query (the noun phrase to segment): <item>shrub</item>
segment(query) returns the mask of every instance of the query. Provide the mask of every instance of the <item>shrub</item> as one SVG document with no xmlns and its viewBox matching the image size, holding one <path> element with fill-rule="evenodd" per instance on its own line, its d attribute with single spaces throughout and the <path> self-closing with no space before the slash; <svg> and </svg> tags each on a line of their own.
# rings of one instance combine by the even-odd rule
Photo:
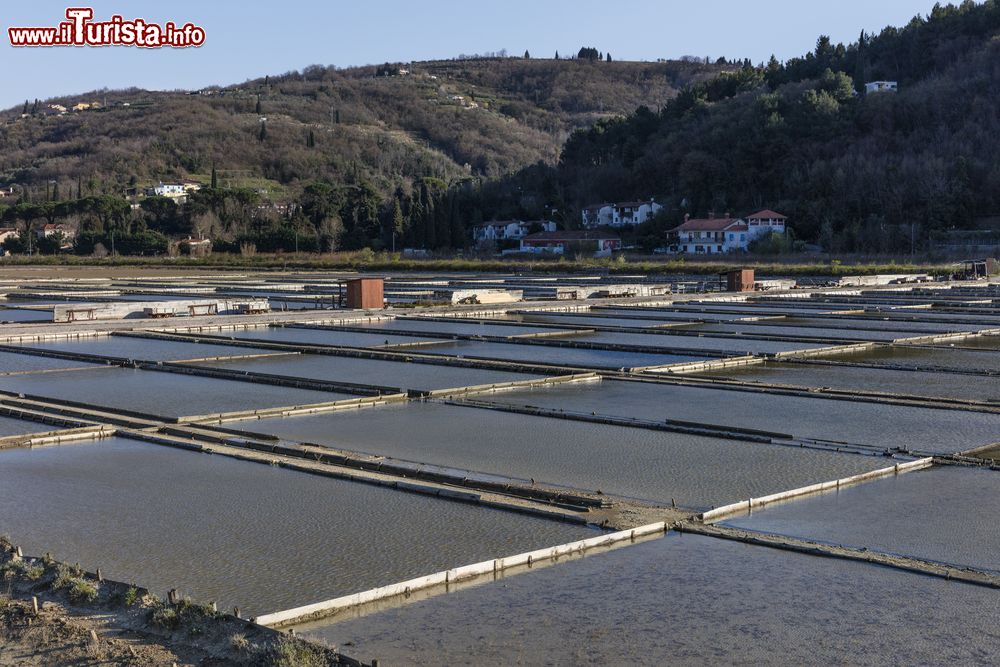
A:
<svg viewBox="0 0 1000 667">
<path fill-rule="evenodd" d="M 97 599 L 98 593 L 97 585 L 82 579 L 75 579 L 69 590 L 69 596 L 71 600 L 77 603 L 92 603 Z"/>
<path fill-rule="evenodd" d="M 134 586 L 130 586 L 127 590 L 124 596 L 124 601 L 125 605 L 131 607 L 136 603 L 138 596 L 138 589 Z"/>
</svg>

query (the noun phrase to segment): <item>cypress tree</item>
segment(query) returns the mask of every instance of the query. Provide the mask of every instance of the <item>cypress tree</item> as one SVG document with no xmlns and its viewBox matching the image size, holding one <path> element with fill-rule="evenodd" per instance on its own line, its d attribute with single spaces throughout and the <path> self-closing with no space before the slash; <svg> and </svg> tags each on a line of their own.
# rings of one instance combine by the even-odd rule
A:
<svg viewBox="0 0 1000 667">
<path fill-rule="evenodd" d="M 217 178 L 217 173 L 216 168 L 213 164 L 211 174 L 211 189 L 217 189 L 218 185 Z"/>
</svg>

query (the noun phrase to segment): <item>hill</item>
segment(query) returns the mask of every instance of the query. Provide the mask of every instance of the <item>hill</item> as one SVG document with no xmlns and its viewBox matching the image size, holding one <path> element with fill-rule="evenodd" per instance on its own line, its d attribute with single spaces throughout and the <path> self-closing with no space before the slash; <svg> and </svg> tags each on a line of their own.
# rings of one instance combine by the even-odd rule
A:
<svg viewBox="0 0 1000 667">
<path fill-rule="evenodd" d="M 538 162 L 554 163 L 565 140 L 573 130 L 644 105 L 658 109 L 687 85 L 715 73 L 716 67 L 687 62 L 650 63 L 494 58 L 361 67 L 343 70 L 319 66 L 235 85 L 191 92 L 97 91 L 85 95 L 30 102 L 1 114 L 0 183 L 13 182 L 36 188 L 56 180 L 63 195 L 119 194 L 131 186 L 188 178 L 207 182 L 214 165 L 226 184 L 274 190 L 279 197 L 300 192 L 304 185 L 320 179 L 333 184 L 367 182 L 383 194 L 410 189 L 415 180 L 430 176 L 447 182 L 464 177 L 496 178 Z M 103 108 L 58 115 L 49 105 L 67 107 L 96 102 Z"/>
<path fill-rule="evenodd" d="M 567 143 L 556 169 L 530 169 L 504 186 L 508 193 L 538 192 L 574 214 L 587 203 L 645 198 L 654 193 L 669 210 L 644 230 L 652 243 L 687 214 L 747 212 L 766 207 L 787 213 L 800 237 L 818 240 L 833 251 L 907 251 L 933 248 L 933 237 L 948 229 L 967 227 L 1000 211 L 1000 121 L 995 102 L 1000 91 L 1000 3 L 991 0 L 980 4 L 968 1 L 957 7 L 936 5 L 928 16 L 918 16 L 903 28 L 887 28 L 877 35 L 862 34 L 857 42 L 843 46 L 820 36 L 815 51 L 782 64 L 774 60 L 761 66 L 737 68 L 689 88 L 658 112 L 641 110 L 624 119 L 600 120 L 594 128 L 576 132 Z M 898 80 L 899 93 L 864 94 L 866 81 Z"/>
</svg>

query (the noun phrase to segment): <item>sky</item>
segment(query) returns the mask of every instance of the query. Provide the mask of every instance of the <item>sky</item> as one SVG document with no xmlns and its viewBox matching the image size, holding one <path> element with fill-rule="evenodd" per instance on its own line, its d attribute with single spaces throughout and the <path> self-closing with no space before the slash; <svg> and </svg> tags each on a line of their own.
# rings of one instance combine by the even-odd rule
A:
<svg viewBox="0 0 1000 667">
<path fill-rule="evenodd" d="M 828 34 L 835 42 L 855 42 L 861 30 L 878 31 L 888 25 L 901 25 L 930 10 L 934 0 L 843 0 L 819 3 L 806 0 L 513 0 L 487 3 L 439 0 L 401 1 L 286 0 L 264 3 L 227 0 L 120 1 L 66 2 L 36 1 L 5 4 L 0 17 L 0 108 L 9 108 L 26 100 L 82 93 L 103 88 L 195 89 L 214 84 L 224 85 L 303 68 L 311 64 L 346 66 L 445 58 L 504 49 L 519 56 L 527 49 L 534 58 L 574 53 L 582 46 L 593 46 L 619 60 L 653 60 L 688 55 L 766 60 L 774 53 L 781 61 L 811 51 L 819 34 Z M 203 47 L 183 49 L 143 49 L 132 47 L 78 47 L 12 48 L 6 32 L 10 26 L 54 26 L 64 19 L 66 6 L 93 6 L 95 20 L 108 20 L 113 14 L 159 23 L 193 23 L 204 28 L 207 37 Z"/>
</svg>

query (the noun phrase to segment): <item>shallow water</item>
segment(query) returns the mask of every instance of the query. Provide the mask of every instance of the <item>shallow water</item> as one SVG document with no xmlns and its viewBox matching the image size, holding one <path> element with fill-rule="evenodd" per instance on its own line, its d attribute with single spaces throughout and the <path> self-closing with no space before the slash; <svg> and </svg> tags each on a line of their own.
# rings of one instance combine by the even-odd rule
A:
<svg viewBox="0 0 1000 667">
<path fill-rule="evenodd" d="M 508 555 L 597 535 L 593 529 L 256 464 L 116 438 L 92 443 L 0 452 L 0 533 L 7 533 L 31 555 L 52 552 L 57 558 L 79 563 L 92 571 L 100 566 L 105 577 L 146 585 L 162 596 L 172 586 L 200 601 L 216 600 L 224 610 L 238 604 L 246 614 L 264 613 L 315 602 L 502 555 Z"/>
<path fill-rule="evenodd" d="M 489 400 L 504 404 L 525 405 L 652 420 L 672 419 L 764 430 L 797 436 L 887 447 L 902 447 L 939 453 L 952 453 L 996 441 L 1000 428 L 1000 415 L 805 397 L 787 396 L 754 392 L 614 381 L 598 383 L 563 385 L 546 388 L 512 390 L 492 395 Z"/>
<path fill-rule="evenodd" d="M 366 410 L 241 422 L 232 425 L 285 438 L 419 462 L 459 468 L 614 494 L 655 500 L 700 509 L 847 476 L 892 464 L 884 458 L 809 450 L 517 414 L 431 403 L 398 404 Z"/>
<path fill-rule="evenodd" d="M 748 336 L 777 336 L 844 339 L 855 341 L 873 341 L 890 342 L 897 339 L 911 337 L 924 334 L 895 330 L 885 330 L 877 331 L 850 329 L 834 329 L 821 326 L 807 327 L 779 326 L 765 326 L 757 324 L 735 323 L 737 324 L 705 325 L 696 326 L 694 330 L 710 333 L 717 332 L 737 333 Z"/>
<path fill-rule="evenodd" d="M 307 630 L 306 636 L 342 647 L 348 655 L 389 665 L 420 664 L 479 665 L 537 664 L 554 665 L 703 665 L 707 664 L 804 665 L 995 664 L 1000 658 L 1000 634 L 994 621 L 1000 610 L 1000 597 L 994 591 L 847 561 L 819 558 L 692 535 L 671 534 L 661 539 L 538 570 L 354 620 Z"/>
<path fill-rule="evenodd" d="M 609 332 L 582 335 L 573 339 L 585 342 L 606 343 L 621 345 L 654 346 L 667 348 L 691 349 L 722 353 L 731 353 L 739 355 L 749 354 L 772 353 L 795 350 L 823 348 L 824 343 L 809 343 L 757 340 L 752 339 L 753 331 L 744 331 L 747 338 L 698 336 L 676 336 L 656 334 L 640 334 Z"/>
<path fill-rule="evenodd" d="M 232 336 L 246 340 L 262 340 L 270 342 L 287 342 L 299 344 L 314 344 L 359 347 L 380 347 L 385 345 L 412 344 L 423 342 L 434 342 L 434 340 L 415 336 L 385 335 L 333 330 L 310 329 L 287 327 L 271 327 L 232 332 Z"/>
<path fill-rule="evenodd" d="M 481 358 L 488 358 L 567 366 L 588 369 L 615 369 L 655 366 L 701 360 L 705 357 L 679 354 L 666 354 L 563 347 L 525 344 L 493 343 L 474 341 L 455 341 L 421 350 L 429 354 Z"/>
<path fill-rule="evenodd" d="M 193 376 L 164 372 L 119 368 L 98 369 L 0 377 L 0 389 L 15 392 L 171 417 L 188 416 L 318 403 L 357 398 L 353 395 Z"/>
<path fill-rule="evenodd" d="M 25 347 L 126 358 L 135 360 L 166 361 L 267 353 L 267 350 L 225 345 L 203 344 L 191 342 L 150 339 L 122 336 L 98 336 L 74 339 L 30 342 L 22 343 Z M 61 363 L 77 365 L 77 362 L 64 361 Z"/>
<path fill-rule="evenodd" d="M 53 312 L 49 310 L 17 309 L 0 309 L 0 323 L 5 322 L 51 322 L 53 319 Z"/>
<path fill-rule="evenodd" d="M 406 389 L 433 390 L 528 380 L 538 376 L 480 369 L 419 363 L 397 362 L 325 355 L 311 355 L 306 354 L 248 360 L 198 364 L 212 367 L 326 380 L 368 384 Z"/>
<path fill-rule="evenodd" d="M 12 436 L 33 433 L 38 433 L 51 431 L 59 429 L 60 427 L 39 422 L 35 422 L 0 416 L 0 437 Z"/>
<path fill-rule="evenodd" d="M 989 350 L 973 350 L 949 349 L 942 347 L 931 348 L 906 346 L 895 346 L 890 348 L 882 348 L 874 351 L 846 354 L 823 355 L 824 359 L 857 363 L 927 368 L 958 369 L 956 370 L 1000 373 L 1000 354 L 991 354 Z M 955 346 L 964 347 L 964 341 L 957 341 Z M 970 382 L 976 381 L 969 377 Z"/>
<path fill-rule="evenodd" d="M 420 332 L 427 332 L 466 335 L 497 336 L 511 336 L 542 333 L 550 333 L 555 330 L 548 328 L 491 324 L 486 323 L 457 321 L 451 322 L 432 320 L 406 319 L 395 319 L 397 320 L 372 322 L 359 325 L 367 329 L 390 329 Z"/>
<path fill-rule="evenodd" d="M 724 524 L 748 529 L 870 549 L 992 570 L 1000 574 L 1000 531 L 995 530 L 995 518 L 1000 510 L 1000 473 L 988 470 L 945 466 L 896 476 L 758 510 L 751 516 L 727 520 Z"/>
<path fill-rule="evenodd" d="M 725 377 L 747 382 L 758 382 L 772 384 L 788 384 L 802 386 L 907 394 L 936 397 L 1000 401 L 1000 377 L 981 377 L 971 378 L 964 375 L 947 373 L 897 370 L 885 368 L 866 368 L 847 366 L 826 366 L 794 363 L 766 362 L 765 364 L 714 371 L 703 375 L 715 377 Z"/>
<path fill-rule="evenodd" d="M 86 367 L 92 365 L 84 362 L 8 352 L 0 352 L 0 374 L 55 369 L 65 369 L 75 367 Z"/>
</svg>

